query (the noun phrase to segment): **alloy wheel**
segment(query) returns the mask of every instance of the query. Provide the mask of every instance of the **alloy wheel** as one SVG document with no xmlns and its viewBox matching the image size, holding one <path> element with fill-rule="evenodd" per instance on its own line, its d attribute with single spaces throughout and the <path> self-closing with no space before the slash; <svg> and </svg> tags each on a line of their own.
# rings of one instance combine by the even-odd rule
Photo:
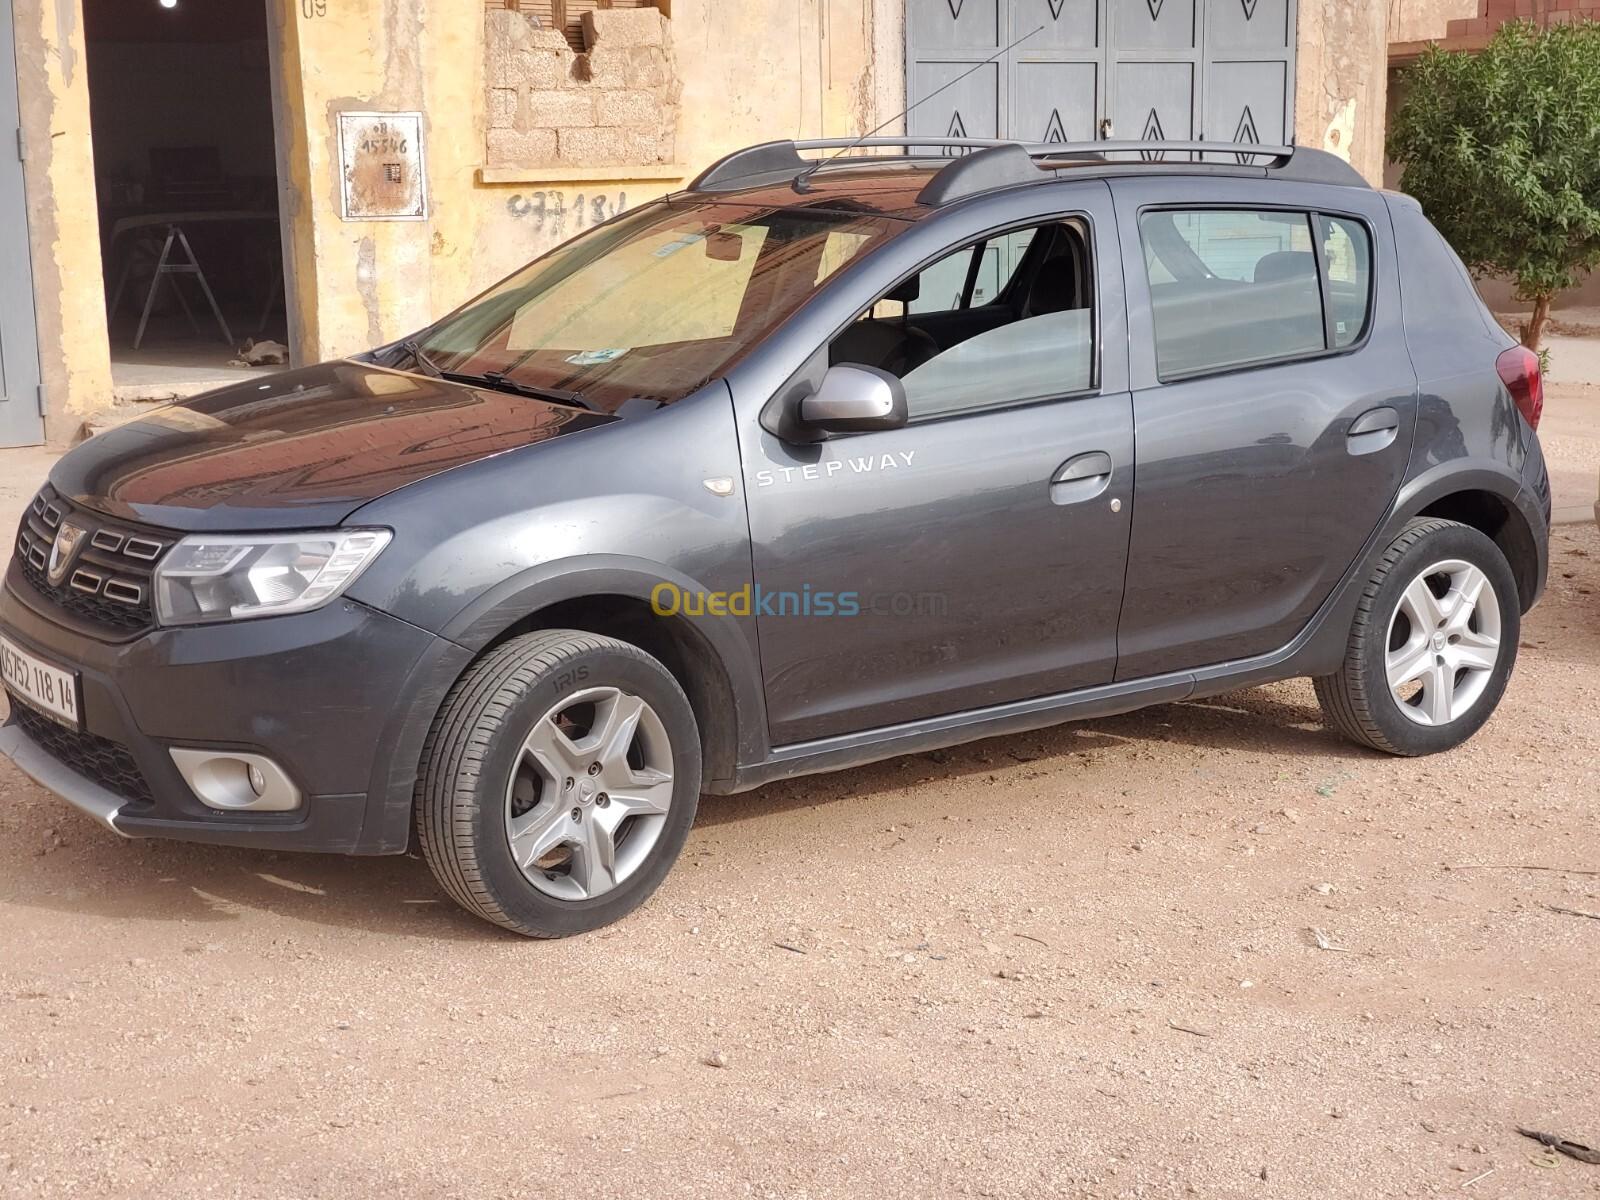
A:
<svg viewBox="0 0 1600 1200">
<path fill-rule="evenodd" d="M 1483 570 L 1461 559 L 1435 563 L 1416 576 L 1402 594 L 1390 623 L 1386 657 L 1387 683 L 1404 716 L 1422 726 L 1445 726 L 1469 712 L 1482 698 L 1492 678 L 1501 653 L 1501 615 L 1497 594 Z"/>
<path fill-rule="evenodd" d="M 619 887 L 641 867 L 661 836 L 674 791 L 672 749 L 661 718 L 642 698 L 612 686 L 585 690 L 562 699 L 535 723 L 522 744 L 507 790 L 505 825 L 512 855 L 523 875 L 543 893 L 567 901 L 592 899 Z"/>
</svg>

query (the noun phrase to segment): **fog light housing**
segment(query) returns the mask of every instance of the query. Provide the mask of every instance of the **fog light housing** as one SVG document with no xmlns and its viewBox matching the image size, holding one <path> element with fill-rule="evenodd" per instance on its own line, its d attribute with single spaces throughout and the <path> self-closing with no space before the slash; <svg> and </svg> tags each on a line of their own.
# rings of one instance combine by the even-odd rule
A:
<svg viewBox="0 0 1600 1200">
<path fill-rule="evenodd" d="M 171 748 L 170 753 L 176 766 L 196 796 L 208 807 L 221 811 L 278 812 L 294 810 L 300 806 L 301 794 L 283 769 L 270 759 L 263 756 L 241 752 Z"/>
</svg>

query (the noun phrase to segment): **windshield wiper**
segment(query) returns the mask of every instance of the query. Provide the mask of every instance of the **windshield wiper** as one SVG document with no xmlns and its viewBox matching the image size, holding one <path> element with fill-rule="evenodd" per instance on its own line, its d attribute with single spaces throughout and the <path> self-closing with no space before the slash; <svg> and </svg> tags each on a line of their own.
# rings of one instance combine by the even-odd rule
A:
<svg viewBox="0 0 1600 1200">
<path fill-rule="evenodd" d="M 445 372 L 441 372 L 440 376 L 449 381 L 474 386 L 485 387 L 502 392 L 567 405 L 596 413 L 604 411 L 578 392 L 528 385 L 508 378 L 503 372 L 489 371 L 479 375 Z"/>
<path fill-rule="evenodd" d="M 400 343 L 400 349 L 407 353 L 415 364 L 423 373 L 436 378 L 443 377 L 444 373 L 426 354 L 415 340 L 407 340 Z"/>
</svg>

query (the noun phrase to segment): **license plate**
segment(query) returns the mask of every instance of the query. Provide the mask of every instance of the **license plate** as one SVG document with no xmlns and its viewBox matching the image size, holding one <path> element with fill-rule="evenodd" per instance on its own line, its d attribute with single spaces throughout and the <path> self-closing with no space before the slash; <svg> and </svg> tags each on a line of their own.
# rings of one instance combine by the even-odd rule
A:
<svg viewBox="0 0 1600 1200">
<path fill-rule="evenodd" d="M 76 730 L 81 727 L 77 673 L 57 667 L 21 649 L 0 635 L 0 678 L 11 695 Z"/>
</svg>

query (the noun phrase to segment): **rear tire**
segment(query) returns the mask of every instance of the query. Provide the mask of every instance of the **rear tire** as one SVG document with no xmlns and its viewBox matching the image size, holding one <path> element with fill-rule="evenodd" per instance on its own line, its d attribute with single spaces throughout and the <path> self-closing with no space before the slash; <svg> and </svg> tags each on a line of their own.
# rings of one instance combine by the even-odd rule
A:
<svg viewBox="0 0 1600 1200">
<path fill-rule="evenodd" d="M 695 716 L 681 688 L 662 664 L 636 647 L 613 639 L 574 631 L 546 631 L 511 639 L 472 665 L 448 695 L 425 743 L 416 794 L 416 821 L 422 853 L 443 889 L 467 911 L 526 937 L 553 938 L 591 931 L 628 915 L 654 892 L 677 859 L 694 820 L 700 788 L 701 752 Z"/>
<path fill-rule="evenodd" d="M 1422 756 L 1451 749 L 1473 736 L 1493 714 L 1509 679 L 1517 655 L 1521 614 L 1516 582 L 1505 557 L 1493 541 L 1479 531 L 1449 520 L 1414 518 L 1385 551 L 1362 593 L 1340 671 L 1313 681 L 1328 724 L 1356 742 L 1399 756 Z"/>
</svg>

